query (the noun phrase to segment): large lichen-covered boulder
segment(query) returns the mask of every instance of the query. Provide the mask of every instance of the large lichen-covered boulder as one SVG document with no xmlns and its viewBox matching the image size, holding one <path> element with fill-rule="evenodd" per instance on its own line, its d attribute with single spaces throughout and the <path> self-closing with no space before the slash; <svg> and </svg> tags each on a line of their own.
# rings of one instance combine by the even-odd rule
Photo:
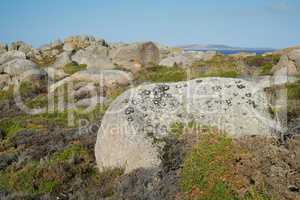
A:
<svg viewBox="0 0 300 200">
<path fill-rule="evenodd" d="M 248 135 L 258 135 L 271 136 L 274 128 L 278 128 L 270 115 L 268 101 L 264 92 L 256 87 L 254 83 L 238 79 L 212 78 L 204 78 L 183 82 L 163 84 L 156 84 L 144 85 L 127 91 L 117 98 L 104 115 L 101 126 L 98 133 L 95 153 L 98 167 L 102 170 L 106 168 L 115 167 L 125 167 L 127 172 L 131 171 L 138 168 L 153 168 L 158 167 L 161 162 L 161 152 L 164 145 L 163 139 L 171 133 L 170 129 L 174 123 L 180 122 L 185 123 L 192 122 L 202 125 L 216 127 L 236 137 Z"/>
<path fill-rule="evenodd" d="M 122 45 L 114 51 L 113 52 L 111 56 L 113 60 L 113 62 L 125 68 L 129 68 L 135 64 L 140 64 L 146 67 L 151 65 L 154 64 L 158 64 L 160 57 L 159 50 L 157 46 L 152 42 L 147 42 L 145 43 L 135 43 L 127 45 Z"/>
</svg>

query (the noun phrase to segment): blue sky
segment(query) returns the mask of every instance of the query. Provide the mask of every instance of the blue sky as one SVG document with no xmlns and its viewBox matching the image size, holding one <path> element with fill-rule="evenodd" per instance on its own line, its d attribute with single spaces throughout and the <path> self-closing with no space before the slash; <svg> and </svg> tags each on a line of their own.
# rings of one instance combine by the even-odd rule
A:
<svg viewBox="0 0 300 200">
<path fill-rule="evenodd" d="M 37 46 L 51 41 L 58 38 L 62 39 L 68 35 L 81 34 L 88 34 L 103 38 L 109 41 L 125 41 L 125 42 L 150 40 L 169 45 L 191 44 L 195 43 L 206 44 L 225 44 L 234 46 L 253 47 L 268 47 L 281 48 L 300 44 L 300 0 L 228 0 L 224 1 L 216 0 L 104 0 L 1 0 L 0 9 L 0 41 L 7 43 L 17 40 L 22 40 Z"/>
</svg>

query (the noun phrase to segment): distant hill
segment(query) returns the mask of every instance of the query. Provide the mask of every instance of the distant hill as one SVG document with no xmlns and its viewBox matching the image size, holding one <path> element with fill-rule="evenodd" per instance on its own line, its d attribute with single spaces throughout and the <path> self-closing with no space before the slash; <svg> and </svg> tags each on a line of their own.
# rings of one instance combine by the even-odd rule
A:
<svg viewBox="0 0 300 200">
<path fill-rule="evenodd" d="M 261 50 L 267 50 L 272 51 L 276 49 L 268 48 L 252 48 L 234 47 L 226 45 L 212 44 L 205 45 L 199 44 L 190 44 L 188 45 L 181 45 L 176 47 L 181 48 L 185 50 L 205 50 L 203 51 L 210 50 L 218 50 L 216 51 L 225 50 L 235 50 L 244 51 Z"/>
</svg>

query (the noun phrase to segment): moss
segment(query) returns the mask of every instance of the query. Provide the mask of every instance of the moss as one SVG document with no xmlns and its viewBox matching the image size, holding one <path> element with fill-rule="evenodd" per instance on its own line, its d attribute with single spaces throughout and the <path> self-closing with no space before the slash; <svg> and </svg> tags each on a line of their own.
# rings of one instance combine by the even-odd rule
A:
<svg viewBox="0 0 300 200">
<path fill-rule="evenodd" d="M 87 65 L 83 64 L 78 65 L 78 64 L 73 62 L 73 63 L 66 64 L 63 69 L 65 73 L 70 75 L 75 73 L 79 71 L 85 70 L 87 67 Z"/>
<path fill-rule="evenodd" d="M 244 200 L 270 200 L 270 199 L 267 195 L 262 192 L 257 191 L 254 187 L 252 190 L 247 193 L 243 199 Z"/>
<path fill-rule="evenodd" d="M 187 157 L 184 162 L 181 177 L 181 187 L 184 193 L 191 193 L 196 188 L 197 192 L 201 193 L 202 195 L 201 199 L 220 199 L 217 197 L 221 197 L 225 199 L 229 199 L 234 197 L 231 191 L 228 186 L 222 179 L 224 176 L 226 171 L 229 170 L 226 165 L 222 164 L 232 157 L 232 141 L 228 138 L 223 135 L 219 135 L 213 136 L 212 133 L 201 138 L 201 140 Z"/>
<path fill-rule="evenodd" d="M 10 101 L 14 99 L 14 89 L 13 85 L 10 85 L 8 89 L 6 90 L 0 90 L 0 102 L 5 101 Z"/>
<path fill-rule="evenodd" d="M 29 107 L 30 108 L 42 108 L 47 107 L 48 99 L 47 95 L 43 94 L 41 95 L 40 95 L 26 102 L 25 105 Z"/>
<path fill-rule="evenodd" d="M 22 82 L 20 86 L 19 91 L 21 96 L 25 96 L 32 92 L 36 89 L 35 85 L 33 83 L 26 81 L 27 82 Z"/>
<path fill-rule="evenodd" d="M 237 154 L 242 152 L 241 148 L 238 150 L 234 144 L 233 140 L 224 134 L 219 133 L 213 129 L 208 129 L 208 132 L 203 132 L 198 136 L 198 141 L 191 151 L 186 154 L 182 167 L 180 181 L 181 190 L 185 199 L 210 200 L 212 199 L 217 200 L 237 200 L 241 199 L 246 200 L 267 200 L 268 198 L 265 194 L 259 192 L 254 189 L 250 191 L 244 196 L 240 196 L 236 190 L 245 183 L 241 182 L 241 178 L 235 169 Z"/>
<path fill-rule="evenodd" d="M 18 121 L 13 120 L 9 119 L 4 120 L 0 121 L 0 130 L 5 134 L 3 135 L 7 138 L 9 138 L 13 136 L 18 132 L 24 129 L 24 126 Z"/>
<path fill-rule="evenodd" d="M 71 164 L 76 165 L 71 168 L 68 166 L 68 168 L 73 170 L 69 173 L 83 175 L 89 167 L 88 163 L 90 163 L 92 159 L 91 156 L 85 148 L 78 144 L 72 144 L 67 147 L 63 150 L 56 153 L 52 155 L 49 159 L 42 162 L 35 161 L 31 161 L 21 168 L 16 168 L 15 166 L 11 166 L 4 171 L 0 171 L 0 188 L 10 191 L 14 191 L 33 196 L 40 195 L 52 192 L 60 187 L 68 177 L 66 174 L 59 174 L 63 172 L 59 169 L 63 166 L 72 165 L 68 163 L 70 159 L 73 158 L 78 160 L 78 164 Z"/>
<path fill-rule="evenodd" d="M 62 151 L 54 154 L 53 155 L 50 160 L 49 163 L 54 164 L 56 164 L 60 162 L 64 162 L 69 160 L 70 159 L 74 157 L 80 158 L 86 160 L 88 159 L 89 155 L 88 156 L 88 151 L 81 146 L 77 144 L 74 144 L 70 145 Z"/>
<path fill-rule="evenodd" d="M 261 66 L 260 71 L 260 73 L 258 74 L 263 75 L 271 75 L 272 74 L 271 71 L 274 65 L 271 63 L 265 63 Z"/>
<path fill-rule="evenodd" d="M 239 76 L 240 74 L 239 70 L 238 69 L 238 65 L 237 60 L 231 57 L 226 56 L 222 55 L 215 55 L 211 60 L 207 61 L 200 61 L 193 63 L 193 64 L 190 70 L 191 70 L 191 74 L 192 78 L 203 77 L 230 77 L 234 78 Z"/>
<path fill-rule="evenodd" d="M 216 55 L 211 59 L 207 61 L 198 61 L 194 63 L 193 63 L 192 67 L 208 67 L 214 69 L 224 69 L 237 67 L 237 63 L 235 59 L 234 58 L 222 55 Z"/>
<path fill-rule="evenodd" d="M 297 82 L 292 84 L 288 84 L 286 85 L 287 89 L 288 100 L 289 99 L 299 99 L 300 97 L 300 83 L 299 81 Z"/>
<path fill-rule="evenodd" d="M 38 193 L 44 194 L 53 192 L 59 185 L 58 181 L 48 180 L 44 180 L 46 181 L 43 181 L 40 183 L 38 188 L 39 192 Z"/>
<path fill-rule="evenodd" d="M 119 177 L 124 174 L 125 170 L 122 168 L 116 168 L 112 169 L 108 168 L 101 172 L 94 170 L 92 174 L 91 173 L 92 179 L 91 177 L 90 183 L 97 186 L 98 188 L 102 188 L 101 195 L 102 198 L 110 197 L 113 196 L 114 192 L 115 180 Z"/>
<path fill-rule="evenodd" d="M 185 126 L 184 124 L 179 122 L 174 122 L 176 123 L 171 124 L 170 129 L 172 134 L 174 134 L 177 138 L 181 137 L 184 131 L 183 130 Z"/>
<path fill-rule="evenodd" d="M 93 110 L 87 113 L 83 112 L 83 110 L 81 111 L 80 109 L 75 112 L 74 111 L 75 119 L 76 123 L 78 123 L 79 119 L 85 119 L 89 121 L 90 123 L 93 122 L 101 120 L 101 119 L 104 115 L 106 110 L 107 110 L 108 106 L 101 105 L 97 105 Z"/>
<path fill-rule="evenodd" d="M 148 68 L 144 68 L 137 74 L 136 79 L 137 80 L 142 81 L 161 82 L 174 82 L 183 81 L 187 79 L 187 74 L 185 70 L 176 66 L 171 68 L 162 66 L 155 66 Z"/>
<path fill-rule="evenodd" d="M 241 76 L 239 75 L 241 74 L 236 71 L 225 71 L 219 70 L 221 71 L 207 72 L 209 73 L 199 74 L 199 77 L 220 77 L 235 78 L 239 76 Z"/>
</svg>

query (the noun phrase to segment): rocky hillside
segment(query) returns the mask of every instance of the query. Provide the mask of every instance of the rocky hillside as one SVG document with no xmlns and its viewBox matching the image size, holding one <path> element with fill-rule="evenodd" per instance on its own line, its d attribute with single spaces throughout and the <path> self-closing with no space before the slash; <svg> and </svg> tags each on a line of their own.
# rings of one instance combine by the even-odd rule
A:
<svg viewBox="0 0 300 200">
<path fill-rule="evenodd" d="M 186 52 L 179 48 L 168 47 L 152 42 L 126 43 L 113 43 L 90 36 L 72 36 L 62 40 L 58 40 L 37 48 L 20 41 L 9 44 L 0 44 L 0 199 L 104 199 L 108 200 L 121 199 L 198 199 L 202 200 L 215 199 L 226 199 L 257 200 L 273 199 L 300 200 L 300 80 L 300 48 L 296 47 L 262 55 L 242 53 L 226 56 L 213 51 L 205 52 Z"/>
</svg>

